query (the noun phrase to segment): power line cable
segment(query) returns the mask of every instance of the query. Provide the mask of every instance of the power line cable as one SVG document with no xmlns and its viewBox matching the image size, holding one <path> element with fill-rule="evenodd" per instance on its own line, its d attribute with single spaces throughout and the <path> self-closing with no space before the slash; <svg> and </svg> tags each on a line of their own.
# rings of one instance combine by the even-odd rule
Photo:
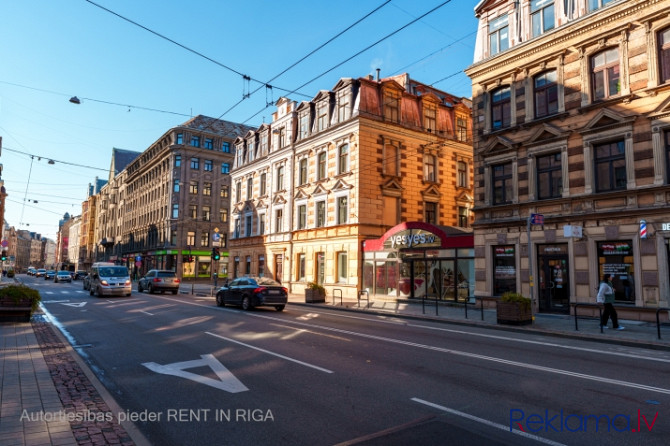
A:
<svg viewBox="0 0 670 446">
<path fill-rule="evenodd" d="M 12 152 L 17 153 L 31 157 L 32 158 L 37 156 L 38 160 L 45 159 L 51 161 L 63 164 L 68 165 L 90 169 L 99 170 L 109 172 L 109 169 L 100 168 L 84 165 L 54 159 L 47 156 L 43 156 L 32 154 L 25 152 L 13 149 L 8 148 L 3 146 L 3 150 L 6 150 Z"/>
<path fill-rule="evenodd" d="M 399 28 L 359 51 L 351 56 L 320 74 L 288 93 L 288 95 L 295 93 L 304 87 L 327 74 L 365 52 L 387 39 L 439 9 L 453 0 L 446 0 L 444 2 Z M 243 122 L 245 123 L 264 111 L 267 107 L 265 107 Z"/>
</svg>

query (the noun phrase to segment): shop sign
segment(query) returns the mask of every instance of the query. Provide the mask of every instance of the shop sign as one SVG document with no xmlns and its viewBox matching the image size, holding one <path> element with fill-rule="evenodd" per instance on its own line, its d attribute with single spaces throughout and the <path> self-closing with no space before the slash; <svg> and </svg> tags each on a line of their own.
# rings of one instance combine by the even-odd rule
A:
<svg viewBox="0 0 670 446">
<path fill-rule="evenodd" d="M 512 246 L 501 246 L 499 247 L 495 247 L 495 253 L 496 257 L 514 257 L 514 247 Z"/>
<path fill-rule="evenodd" d="M 388 238 L 384 244 L 384 248 L 398 249 L 409 248 L 416 248 L 441 246 L 441 239 L 431 232 L 421 229 L 410 229 L 399 232 Z"/>
<path fill-rule="evenodd" d="M 670 231 L 670 223 L 662 223 L 661 228 L 661 230 L 666 231 Z"/>
<path fill-rule="evenodd" d="M 606 242 L 599 245 L 602 255 L 630 255 L 631 249 L 630 243 L 624 242 Z"/>
</svg>

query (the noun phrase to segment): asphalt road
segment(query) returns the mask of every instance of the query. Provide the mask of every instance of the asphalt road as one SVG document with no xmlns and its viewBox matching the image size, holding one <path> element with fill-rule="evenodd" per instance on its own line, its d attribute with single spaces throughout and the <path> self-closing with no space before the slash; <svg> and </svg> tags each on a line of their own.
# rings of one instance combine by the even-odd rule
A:
<svg viewBox="0 0 670 446">
<path fill-rule="evenodd" d="M 665 444 L 670 436 L 670 353 L 444 324 L 407 320 L 289 304 L 283 313 L 264 308 L 250 312 L 214 306 L 214 299 L 183 295 L 151 295 L 134 293 L 130 298 L 95 298 L 82 291 L 81 282 L 58 284 L 28 277 L 23 281 L 40 289 L 44 305 L 123 409 L 124 416 L 142 418 L 136 424 L 153 445 L 327 445 L 342 444 L 387 445 L 606 444 L 610 445 Z"/>
</svg>

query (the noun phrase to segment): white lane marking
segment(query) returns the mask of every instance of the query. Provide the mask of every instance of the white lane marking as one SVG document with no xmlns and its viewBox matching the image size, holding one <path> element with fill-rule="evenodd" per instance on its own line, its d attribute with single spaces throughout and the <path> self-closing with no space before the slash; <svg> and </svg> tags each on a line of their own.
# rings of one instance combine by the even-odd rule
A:
<svg viewBox="0 0 670 446">
<path fill-rule="evenodd" d="M 77 303 L 61 303 L 61 305 L 69 306 L 71 307 L 80 308 L 86 305 L 86 302 L 81 302 Z"/>
<path fill-rule="evenodd" d="M 209 332 L 204 332 L 207 334 L 221 339 L 241 345 L 246 347 L 260 351 L 267 354 L 271 355 L 290 361 L 327 373 L 333 373 L 333 371 L 311 364 L 292 358 L 276 353 L 248 344 L 229 338 Z"/>
<path fill-rule="evenodd" d="M 407 326 L 408 327 L 466 335 L 512 342 L 522 343 L 584 352 L 637 359 L 640 359 L 665 363 L 670 363 L 670 359 L 646 356 L 628 353 L 601 350 L 593 348 L 571 346 L 548 342 L 531 340 L 495 335 L 472 332 L 461 330 L 442 328 L 444 327 L 433 327 L 425 325 L 408 323 L 389 320 L 377 320 L 356 316 L 337 314 L 337 312 L 321 311 L 325 314 L 335 317 L 371 321 L 378 323 Z M 316 313 L 318 311 L 312 310 L 308 310 L 312 313 Z"/>
<path fill-rule="evenodd" d="M 411 398 L 412 401 L 432 407 L 442 411 L 468 419 L 491 427 L 502 430 L 540 442 L 546 444 L 554 446 L 566 446 L 562 443 L 560 443 L 518 430 L 517 428 L 510 431 L 509 427 L 463 412 L 433 403 L 417 398 Z"/>
<path fill-rule="evenodd" d="M 139 312 L 152 316 L 155 314 L 151 313 L 150 313 L 143 310 L 139 310 Z"/>
<path fill-rule="evenodd" d="M 211 354 L 201 355 L 201 360 L 194 360 L 162 365 L 152 362 L 141 364 L 144 366 L 157 373 L 181 377 L 222 390 L 232 393 L 237 393 L 250 390 L 240 381 L 222 364 Z M 184 370 L 198 367 L 209 366 L 218 377 L 218 380 L 190 372 Z"/>
<path fill-rule="evenodd" d="M 443 348 L 396 339 L 383 337 L 323 326 L 296 321 L 289 321 L 274 317 L 250 313 L 243 313 L 251 317 L 254 317 L 298 325 L 306 326 L 312 328 L 335 332 L 402 345 L 410 346 L 445 353 L 487 361 L 496 362 L 512 366 L 568 376 L 616 385 L 624 387 L 628 387 L 670 395 L 670 389 L 650 386 L 592 375 L 589 375 L 565 370 L 508 360 L 467 352 Z M 197 306 L 205 307 L 207 306 L 188 302 L 181 302 Z"/>
</svg>

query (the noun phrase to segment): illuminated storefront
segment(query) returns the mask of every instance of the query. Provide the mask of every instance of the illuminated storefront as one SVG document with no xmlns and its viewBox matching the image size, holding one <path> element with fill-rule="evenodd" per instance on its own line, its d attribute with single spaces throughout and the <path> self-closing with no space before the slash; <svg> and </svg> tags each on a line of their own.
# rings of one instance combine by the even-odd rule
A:
<svg viewBox="0 0 670 446">
<path fill-rule="evenodd" d="M 363 289 L 376 296 L 416 299 L 423 297 L 448 301 L 465 301 L 474 297 L 474 240 L 471 232 L 461 228 L 433 225 L 420 222 L 400 223 L 378 239 L 363 242 L 364 259 L 363 270 Z"/>
</svg>

